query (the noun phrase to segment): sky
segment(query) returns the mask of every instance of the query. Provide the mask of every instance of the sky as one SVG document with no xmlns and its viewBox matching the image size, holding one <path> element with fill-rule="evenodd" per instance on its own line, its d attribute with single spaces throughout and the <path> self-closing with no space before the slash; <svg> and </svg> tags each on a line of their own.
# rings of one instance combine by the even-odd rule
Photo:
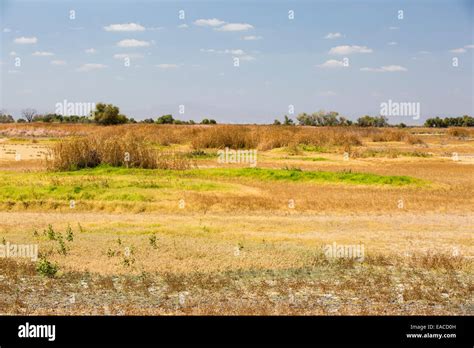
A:
<svg viewBox="0 0 474 348">
<path fill-rule="evenodd" d="M 474 115 L 473 98 L 474 0 L 418 0 L 396 1 L 365 0 L 317 1 L 216 0 L 212 1 L 127 1 L 24 1 L 0 0 L 0 88 L 0 108 L 18 118 L 23 108 L 34 108 L 41 113 L 55 112 L 57 102 L 88 103 L 105 102 L 117 105 L 123 113 L 138 120 L 170 113 L 180 120 L 214 118 L 220 123 L 268 123 L 287 114 L 293 118 L 301 112 L 311 113 L 319 110 L 334 111 L 353 120 L 365 114 L 380 115 L 382 103 L 418 103 L 421 117 L 393 113 L 388 117 L 390 123 L 421 124 L 428 117 Z"/>
</svg>

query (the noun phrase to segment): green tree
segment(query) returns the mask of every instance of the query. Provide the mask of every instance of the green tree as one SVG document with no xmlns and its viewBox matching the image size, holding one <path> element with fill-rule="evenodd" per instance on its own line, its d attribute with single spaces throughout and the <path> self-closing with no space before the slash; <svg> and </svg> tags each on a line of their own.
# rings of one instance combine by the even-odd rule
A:
<svg viewBox="0 0 474 348">
<path fill-rule="evenodd" d="M 94 112 L 94 120 L 98 123 L 104 125 L 110 125 L 123 124 L 127 122 L 127 117 L 119 113 L 120 112 L 118 107 L 111 104 L 97 103 L 96 108 Z"/>
<path fill-rule="evenodd" d="M 166 114 L 168 115 L 163 115 L 159 117 L 156 121 L 157 124 L 173 124 L 175 121 L 172 115 L 170 114 Z"/>
<path fill-rule="evenodd" d="M 12 115 L 6 114 L 8 113 L 4 110 L 0 110 L 0 123 L 14 123 L 15 121 Z"/>
<path fill-rule="evenodd" d="M 283 124 L 286 125 L 294 125 L 294 121 L 286 115 L 284 116 L 284 120 Z"/>
</svg>

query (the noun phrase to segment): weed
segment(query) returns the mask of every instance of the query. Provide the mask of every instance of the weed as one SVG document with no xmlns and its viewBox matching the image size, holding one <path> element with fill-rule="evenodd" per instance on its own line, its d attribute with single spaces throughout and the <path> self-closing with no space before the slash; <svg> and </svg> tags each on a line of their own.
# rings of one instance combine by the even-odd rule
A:
<svg viewBox="0 0 474 348">
<path fill-rule="evenodd" d="M 58 265 L 54 263 L 54 264 L 49 261 L 45 258 L 41 258 L 38 263 L 36 269 L 37 271 L 40 275 L 50 277 L 54 277 L 57 273 L 59 269 Z"/>
<path fill-rule="evenodd" d="M 149 237 L 149 243 L 155 250 L 157 247 L 157 243 L 156 245 L 157 239 L 157 238 L 155 234 L 153 234 L 153 235 Z"/>
<path fill-rule="evenodd" d="M 68 226 L 66 230 L 66 240 L 69 242 L 73 242 L 74 238 L 74 235 L 72 229 L 68 223 Z"/>
</svg>

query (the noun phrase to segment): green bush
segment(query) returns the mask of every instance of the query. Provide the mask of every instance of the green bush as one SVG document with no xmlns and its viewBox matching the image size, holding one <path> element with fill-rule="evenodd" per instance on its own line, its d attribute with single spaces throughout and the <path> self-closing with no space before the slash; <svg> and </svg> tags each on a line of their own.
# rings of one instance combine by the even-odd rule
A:
<svg viewBox="0 0 474 348">
<path fill-rule="evenodd" d="M 57 273 L 59 269 L 58 265 L 50 262 L 45 258 L 41 258 L 38 263 L 36 269 L 39 274 L 45 276 L 50 277 L 54 277 Z"/>
</svg>

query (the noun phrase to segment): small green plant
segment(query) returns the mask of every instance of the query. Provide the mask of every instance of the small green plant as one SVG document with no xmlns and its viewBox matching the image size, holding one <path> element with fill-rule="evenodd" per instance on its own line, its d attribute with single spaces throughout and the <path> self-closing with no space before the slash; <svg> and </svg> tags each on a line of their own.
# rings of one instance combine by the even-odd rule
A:
<svg viewBox="0 0 474 348">
<path fill-rule="evenodd" d="M 35 229 L 33 233 L 33 236 L 37 238 L 38 236 L 39 238 L 39 235 L 36 229 Z"/>
<path fill-rule="evenodd" d="M 45 258 L 41 258 L 38 262 L 36 269 L 39 274 L 43 276 L 46 276 L 51 278 L 55 276 L 57 273 L 59 269 L 58 265 L 52 263 Z"/>
<path fill-rule="evenodd" d="M 132 247 L 126 247 L 125 250 L 124 255 L 122 260 L 122 264 L 126 267 L 130 267 L 131 266 L 135 263 L 134 252 L 134 248 Z"/>
<path fill-rule="evenodd" d="M 72 229 L 68 223 L 68 226 L 66 230 L 66 239 L 68 242 L 72 242 L 74 238 L 74 235 Z"/>
<path fill-rule="evenodd" d="M 58 253 L 63 255 L 66 256 L 67 254 L 68 249 L 63 239 L 62 233 L 58 232 L 56 234 L 56 240 L 57 240 L 59 244 Z"/>
<path fill-rule="evenodd" d="M 116 256 L 118 253 L 118 251 L 112 250 L 110 247 L 107 251 L 107 256 L 110 258 Z"/>
<path fill-rule="evenodd" d="M 84 230 L 80 223 L 78 223 L 78 226 L 80 233 L 84 233 Z"/>
<path fill-rule="evenodd" d="M 46 234 L 49 240 L 55 240 L 56 238 L 56 234 L 51 224 L 49 224 L 47 229 Z"/>
<path fill-rule="evenodd" d="M 118 238 L 117 241 L 118 245 L 122 245 L 122 242 L 120 238 Z"/>
<path fill-rule="evenodd" d="M 155 249 L 157 248 L 157 243 L 156 245 L 157 239 L 157 238 L 155 234 L 153 234 L 153 235 L 149 237 L 149 242 L 151 246 Z"/>
</svg>

